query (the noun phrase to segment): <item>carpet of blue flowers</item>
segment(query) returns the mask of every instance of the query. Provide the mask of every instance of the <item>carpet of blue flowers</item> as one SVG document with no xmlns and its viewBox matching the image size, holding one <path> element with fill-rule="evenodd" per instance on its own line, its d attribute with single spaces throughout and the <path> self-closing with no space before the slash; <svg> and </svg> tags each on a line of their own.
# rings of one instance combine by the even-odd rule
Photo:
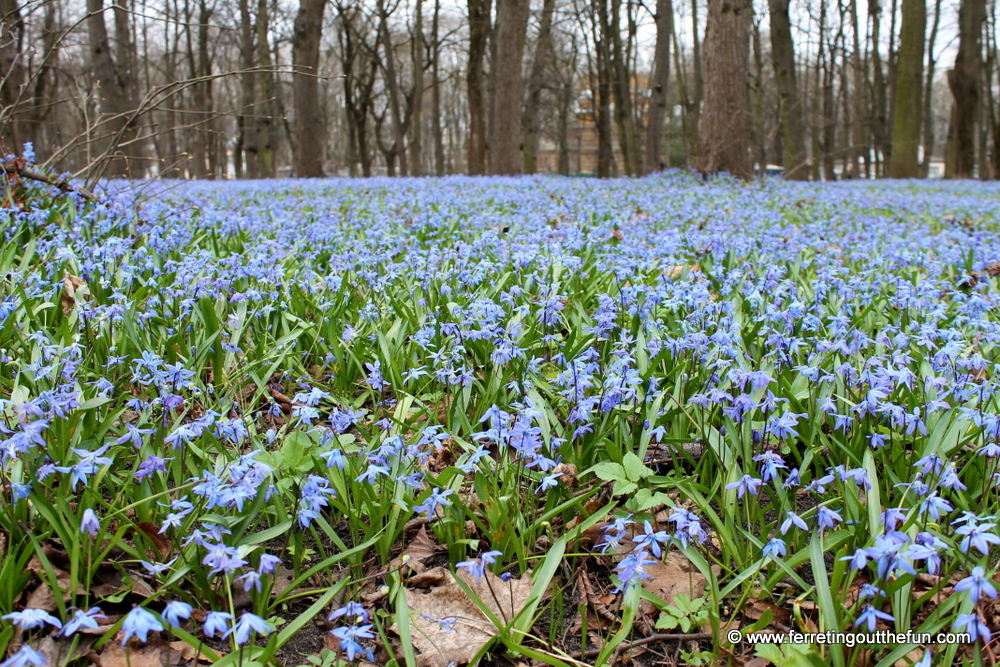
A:
<svg viewBox="0 0 1000 667">
<path fill-rule="evenodd" d="M 680 649 L 685 662 L 741 664 L 755 649 L 726 642 L 728 628 L 971 633 L 972 644 L 776 647 L 763 653 L 776 662 L 851 665 L 993 663 L 1000 608 L 995 604 L 1000 502 L 1000 313 L 1000 186 L 974 183 L 740 183 L 676 173 L 636 180 L 476 179 L 188 183 L 105 196 L 97 205 L 43 186 L 4 182 L 0 263 L 0 646 L 5 667 L 84 663 L 112 648 L 139 656 L 149 642 L 182 642 L 218 665 L 267 664 L 299 633 L 321 622 L 329 648 L 314 663 L 436 664 L 412 639 L 419 627 L 406 602 L 408 544 L 419 540 L 444 569 L 476 577 L 531 578 L 531 592 L 516 619 L 501 619 L 478 655 L 556 665 L 609 664 L 645 635 Z M 667 603 L 642 586 L 651 568 L 673 554 L 704 579 L 703 604 Z M 700 644 L 670 642 L 679 626 L 699 634 Z M 446 632 L 462 618 L 435 618 Z"/>
</svg>

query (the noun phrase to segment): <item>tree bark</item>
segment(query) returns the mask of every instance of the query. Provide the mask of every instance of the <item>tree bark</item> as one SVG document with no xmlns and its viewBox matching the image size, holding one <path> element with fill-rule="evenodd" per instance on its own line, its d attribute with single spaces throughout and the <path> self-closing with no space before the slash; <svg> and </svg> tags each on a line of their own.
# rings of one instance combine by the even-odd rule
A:
<svg viewBox="0 0 1000 667">
<path fill-rule="evenodd" d="M 982 26 L 986 18 L 986 0 L 962 0 L 959 11 L 959 46 L 954 67 L 948 74 L 948 85 L 954 99 L 954 178 L 972 178 L 975 172 L 976 160 L 975 130 L 980 101 L 979 90 L 982 65 L 981 44 Z"/>
<path fill-rule="evenodd" d="M 389 97 L 389 106 L 392 119 L 394 140 L 393 147 L 393 157 L 399 159 L 402 175 L 407 175 L 407 156 L 405 140 L 406 130 L 400 107 L 399 83 L 396 72 L 395 63 L 395 49 L 388 26 L 389 12 L 386 7 L 385 0 L 377 0 L 376 6 L 379 17 L 379 32 L 385 55 L 383 63 L 387 89 Z"/>
<path fill-rule="evenodd" d="M 918 152 L 920 141 L 922 101 L 922 79 L 926 22 L 926 8 L 923 0 L 902 0 L 902 19 L 897 74 L 897 86 L 892 145 L 889 174 L 891 178 L 915 178 L 919 176 Z"/>
<path fill-rule="evenodd" d="M 292 49 L 293 65 L 293 94 L 295 110 L 294 135 L 294 163 L 295 175 L 299 177 L 324 177 L 325 123 L 319 97 L 319 84 L 318 80 L 322 29 L 326 0 L 300 0 L 299 10 L 295 19 Z"/>
<path fill-rule="evenodd" d="M 807 180 L 809 175 L 805 146 L 805 131 L 799 98 L 795 65 L 794 47 L 789 14 L 789 0 L 769 0 L 771 53 L 779 99 L 784 154 L 783 161 L 785 177 L 792 180 Z"/>
<path fill-rule="evenodd" d="M 272 54 L 269 39 L 269 20 L 267 0 L 258 0 L 257 23 L 257 37 L 258 65 L 261 69 L 259 78 L 261 91 L 260 102 L 257 106 L 257 154 L 258 172 L 261 177 L 270 178 L 275 176 L 274 146 L 277 133 L 274 127 L 274 98 L 275 92 Z"/>
<path fill-rule="evenodd" d="M 128 163 L 116 147 L 107 145 L 125 126 L 126 118 L 124 117 L 125 103 L 123 92 L 118 81 L 117 70 L 110 47 L 104 13 L 103 0 L 87 0 L 88 15 L 87 20 L 91 61 L 98 86 L 97 96 L 102 114 L 108 116 L 107 120 L 97 132 L 105 138 L 98 145 L 112 150 L 112 156 L 106 164 L 105 173 L 111 176 L 126 176 L 128 171 Z"/>
<path fill-rule="evenodd" d="M 536 158 L 538 133 L 538 113 L 546 64 L 552 60 L 551 35 L 552 16 L 555 6 L 555 0 L 544 0 L 539 29 L 532 65 L 522 121 L 523 137 L 522 141 L 523 173 L 532 174 L 537 172 Z"/>
<path fill-rule="evenodd" d="M 439 177 L 445 174 L 445 162 L 441 110 L 440 59 L 441 43 L 439 35 L 439 24 L 440 0 L 435 0 L 432 22 L 432 42 L 433 46 L 432 57 L 432 104 L 434 155 L 435 173 Z"/>
<path fill-rule="evenodd" d="M 633 176 L 638 175 L 639 171 L 638 139 L 632 110 L 631 79 L 622 43 L 620 26 L 621 0 L 611 0 L 610 22 L 606 27 L 607 33 L 605 38 L 610 44 L 610 60 L 615 121 L 618 130 L 619 146 L 622 156 L 624 175 Z"/>
<path fill-rule="evenodd" d="M 709 0 L 704 50 L 705 99 L 699 125 L 698 171 L 704 174 L 727 172 L 736 178 L 749 179 L 754 177 L 748 150 L 750 143 L 750 118 L 747 85 L 749 54 L 748 40 L 752 9 L 750 0 Z"/>
<path fill-rule="evenodd" d="M 521 117 L 522 61 L 529 11 L 529 0 L 497 0 L 497 23 L 496 34 L 497 56 L 494 65 L 494 120 L 489 144 L 490 156 L 490 173 L 494 175 L 520 174 L 521 168 L 520 142 L 521 138 L 520 123 Z"/>
<path fill-rule="evenodd" d="M 468 0 L 469 42 L 469 58 L 466 76 L 469 116 L 468 171 L 470 175 L 486 174 L 487 111 L 484 96 L 485 81 L 484 62 L 489 32 L 492 0 Z"/>
<path fill-rule="evenodd" d="M 411 138 L 409 150 L 410 162 L 410 174 L 414 176 L 423 176 L 422 158 L 423 103 L 424 83 L 424 58 L 425 42 L 423 32 L 423 16 L 422 12 L 423 0 L 415 0 L 415 15 L 412 51 L 413 87 L 411 95 L 412 99 L 412 113 L 410 122 Z"/>
<path fill-rule="evenodd" d="M 670 45 L 673 34 L 673 7 L 672 0 L 657 0 L 654 19 L 656 27 L 656 39 L 650 83 L 650 96 L 644 158 L 644 172 L 648 174 L 663 169 L 660 146 L 665 113 L 667 109 L 670 66 Z"/>
<path fill-rule="evenodd" d="M 245 172 L 247 177 L 253 179 L 258 178 L 257 137 L 257 124 L 254 118 L 255 88 L 256 75 L 252 70 L 255 64 L 255 38 L 252 18 L 249 6 L 249 0 L 239 0 L 240 24 L 240 51 L 242 72 L 240 76 L 241 90 L 241 108 L 237 117 L 242 151 L 245 156 Z"/>
<path fill-rule="evenodd" d="M 936 62 L 934 54 L 934 49 L 939 26 L 941 10 L 941 0 L 936 0 L 931 31 L 927 47 L 927 67 L 924 89 L 922 118 L 923 124 L 923 143 L 924 149 L 920 172 L 920 178 L 927 178 L 929 174 L 929 168 L 935 142 L 934 135 L 934 127 L 932 109 L 933 87 Z"/>
</svg>

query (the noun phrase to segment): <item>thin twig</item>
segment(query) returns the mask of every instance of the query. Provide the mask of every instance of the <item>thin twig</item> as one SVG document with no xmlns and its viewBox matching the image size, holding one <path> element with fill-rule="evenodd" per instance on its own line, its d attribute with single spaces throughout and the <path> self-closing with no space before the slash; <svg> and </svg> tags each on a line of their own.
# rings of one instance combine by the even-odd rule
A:
<svg viewBox="0 0 1000 667">
<path fill-rule="evenodd" d="M 74 192 L 86 199 L 95 202 L 99 200 L 98 196 L 89 190 L 81 187 L 76 187 L 69 183 L 67 179 L 62 179 L 25 168 L 19 168 L 17 164 L 12 162 L 0 162 L 0 170 L 5 174 L 13 174 L 23 178 L 48 184 L 56 187 L 64 192 Z"/>
<path fill-rule="evenodd" d="M 707 640 L 712 638 L 712 633 L 708 632 L 701 633 L 660 633 L 651 635 L 647 637 L 628 642 L 624 642 L 617 647 L 615 651 L 616 654 L 634 647 L 660 641 L 700 641 Z M 571 657 L 577 658 L 594 657 L 600 654 L 603 649 L 598 648 L 575 654 Z"/>
</svg>

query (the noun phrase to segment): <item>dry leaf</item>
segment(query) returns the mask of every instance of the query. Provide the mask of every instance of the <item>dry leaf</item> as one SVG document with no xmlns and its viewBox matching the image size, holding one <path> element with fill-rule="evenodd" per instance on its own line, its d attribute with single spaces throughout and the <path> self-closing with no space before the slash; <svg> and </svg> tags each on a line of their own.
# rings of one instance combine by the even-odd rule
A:
<svg viewBox="0 0 1000 667">
<path fill-rule="evenodd" d="M 64 276 L 63 287 L 63 291 L 61 295 L 61 303 L 63 316 L 68 316 L 74 308 L 77 302 L 77 295 L 81 296 L 86 293 L 86 282 L 82 279 L 76 276 L 66 273 Z"/>
<path fill-rule="evenodd" d="M 417 654 L 417 664 L 426 667 L 447 667 L 451 662 L 460 665 L 468 663 L 475 655 L 496 633 L 497 629 L 459 585 L 450 572 L 442 568 L 435 568 L 410 579 L 410 587 L 404 590 L 410 611 L 411 635 Z M 487 571 L 478 583 L 466 572 L 458 572 L 459 576 L 493 614 L 503 621 L 508 621 L 519 613 L 527 601 L 531 588 L 531 581 L 527 576 L 505 582 Z M 426 593 L 415 589 L 422 584 L 432 586 Z"/>
<path fill-rule="evenodd" d="M 168 560 L 172 550 L 170 542 L 160 532 L 160 528 L 155 524 L 143 521 L 135 522 L 136 527 L 140 529 L 145 536 L 155 545 L 159 553 L 161 559 L 164 561 Z"/>
<path fill-rule="evenodd" d="M 176 641 L 168 643 L 171 651 L 170 660 L 171 664 L 176 661 L 176 657 L 188 661 L 194 659 L 195 655 L 195 648 L 183 641 Z M 212 663 L 212 659 L 199 652 L 197 657 L 199 661 Z"/>
<path fill-rule="evenodd" d="M 55 612 L 58 608 L 58 604 L 55 596 L 50 586 L 43 582 L 33 591 L 28 596 L 26 603 L 27 608 L 41 609 L 50 612 Z"/>
<path fill-rule="evenodd" d="M 275 572 L 272 588 L 272 596 L 275 598 L 279 597 L 289 588 L 295 577 L 294 570 L 287 568 L 281 567 Z"/>
<path fill-rule="evenodd" d="M 995 277 L 1000 275 L 1000 261 L 986 265 L 984 268 L 991 277 Z"/>
<path fill-rule="evenodd" d="M 34 648 L 46 657 L 48 665 L 66 665 L 74 660 L 87 654 L 92 644 L 96 641 L 97 637 L 65 638 L 54 638 L 49 635 L 40 640 Z M 71 646 L 76 643 L 76 647 L 71 652 Z"/>
<path fill-rule="evenodd" d="M 156 645 L 152 643 L 143 645 L 122 647 L 117 641 L 109 641 L 105 645 L 97 659 L 98 667 L 163 667 L 163 645 Z"/>
<path fill-rule="evenodd" d="M 437 544 L 427 531 L 425 526 L 422 526 L 416 537 L 410 542 L 401 556 L 394 559 L 390 564 L 390 568 L 398 568 L 404 565 L 418 574 L 426 570 L 424 563 L 436 553 Z"/>
</svg>

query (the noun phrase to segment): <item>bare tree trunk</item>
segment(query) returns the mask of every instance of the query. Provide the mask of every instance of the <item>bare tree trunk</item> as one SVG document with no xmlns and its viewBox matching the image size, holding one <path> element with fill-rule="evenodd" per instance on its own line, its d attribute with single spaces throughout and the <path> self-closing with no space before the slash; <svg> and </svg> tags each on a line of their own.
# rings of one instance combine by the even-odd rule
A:
<svg viewBox="0 0 1000 667">
<path fill-rule="evenodd" d="M 198 27 L 198 60 L 197 75 L 206 79 L 198 83 L 196 87 L 197 94 L 196 109 L 199 114 L 199 126 L 196 135 L 196 145 L 201 156 L 198 167 L 202 171 L 201 176 L 211 179 L 216 176 L 219 166 L 214 117 L 214 105 L 212 81 L 207 78 L 211 73 L 211 64 L 209 46 L 209 25 L 213 12 L 213 8 L 208 7 L 205 0 L 201 0 Z M 204 164 L 207 157 L 207 170 Z"/>
<path fill-rule="evenodd" d="M 252 70 L 255 64 L 255 37 L 249 5 L 249 0 L 239 0 L 240 26 L 240 60 L 243 71 L 240 76 L 241 96 L 239 112 L 237 118 L 239 136 L 237 153 L 245 157 L 245 176 L 252 179 L 258 177 L 257 158 L 257 124 L 254 118 L 255 86 L 256 75 Z"/>
<path fill-rule="evenodd" d="M 552 17 L 556 0 L 544 0 L 539 30 L 528 87 L 522 123 L 523 137 L 522 141 L 523 173 L 532 174 L 536 172 L 536 162 L 538 123 L 538 113 L 546 64 L 552 60 L 551 45 L 551 31 Z"/>
<path fill-rule="evenodd" d="M 486 174 L 486 145 L 487 139 L 486 106 L 484 98 L 485 76 L 483 60 L 486 54 L 487 41 L 489 33 L 492 0 L 468 0 L 469 24 L 469 59 L 466 77 L 469 114 L 468 169 L 470 175 Z"/>
<path fill-rule="evenodd" d="M 673 33 L 673 7 L 672 0 L 657 0 L 654 18 L 656 26 L 656 42 L 650 82 L 650 96 L 644 158 L 644 172 L 648 174 L 663 169 L 660 146 L 665 112 L 667 108 L 670 65 L 670 44 Z"/>
<path fill-rule="evenodd" d="M 529 9 L 529 0 L 497 0 L 497 25 L 496 34 L 497 56 L 494 66 L 494 120 L 489 144 L 490 156 L 490 173 L 495 175 L 516 174 L 521 172 L 520 142 L 521 138 L 520 123 L 521 115 L 522 61 Z"/>
<path fill-rule="evenodd" d="M 412 48 L 413 87 L 412 94 L 412 113 L 410 122 L 411 138 L 409 151 L 410 157 L 410 173 L 414 176 L 423 176 L 422 161 L 423 101 L 424 85 L 424 58 L 425 42 L 423 32 L 423 16 L 422 12 L 423 0 L 415 0 L 414 34 Z"/>
<path fill-rule="evenodd" d="M 929 169 L 935 141 L 934 136 L 934 127 L 932 109 L 934 76 L 936 64 L 934 49 L 939 26 L 941 10 L 941 0 L 936 0 L 933 21 L 927 49 L 927 61 L 926 82 L 924 86 L 924 92 L 922 118 L 923 122 L 923 142 L 924 150 L 920 173 L 920 178 L 927 178 L 929 174 Z"/>
<path fill-rule="evenodd" d="M 872 130 L 874 143 L 879 154 L 879 176 L 885 175 L 885 159 L 889 152 L 887 125 L 887 89 L 880 48 L 881 44 L 881 7 L 880 0 L 869 0 L 869 8 L 872 24 L 872 51 L 873 73 L 873 125 Z"/>
<path fill-rule="evenodd" d="M 88 17 L 87 21 L 90 45 L 91 62 L 93 66 L 94 75 L 99 86 L 98 97 L 102 114 L 109 117 L 98 132 L 106 138 L 98 146 L 108 147 L 107 142 L 124 129 L 126 120 L 124 116 L 125 106 L 123 91 L 119 85 L 116 66 L 111 52 L 105 20 L 103 0 L 87 0 Z M 106 164 L 106 174 L 113 176 L 125 176 L 128 171 L 128 164 L 116 147 L 112 147 L 115 155 Z"/>
<path fill-rule="evenodd" d="M 122 92 L 123 111 L 133 111 L 139 107 L 139 69 L 138 60 L 131 34 L 132 24 L 128 0 L 114 0 L 113 8 L 115 31 L 117 76 L 117 80 Z M 145 161 L 146 155 L 142 142 L 137 138 L 141 131 L 139 118 L 131 121 L 126 120 L 127 131 L 123 138 L 129 144 L 122 149 L 130 159 L 130 171 L 137 176 L 142 175 L 146 169 Z"/>
<path fill-rule="evenodd" d="M 264 178 L 275 177 L 274 150 L 276 131 L 274 127 L 274 101 L 275 91 L 271 49 L 269 41 L 269 17 L 267 0 L 258 0 L 257 23 L 257 64 L 261 69 L 259 78 L 260 86 L 260 100 L 255 109 L 257 117 L 257 159 L 259 175 Z"/>
<path fill-rule="evenodd" d="M 299 177 L 324 177 L 325 122 L 320 102 L 318 80 L 320 53 L 320 45 L 326 0 L 300 0 L 299 10 L 295 19 L 292 49 L 293 65 L 293 95 L 295 108 L 294 137 L 293 146 L 295 175 Z"/>
<path fill-rule="evenodd" d="M 771 55 L 779 98 L 784 151 L 783 160 L 785 178 L 796 180 L 807 180 L 809 175 L 805 145 L 805 128 L 803 123 L 796 76 L 794 49 L 789 12 L 789 0 L 769 0 L 770 20 Z"/>
<path fill-rule="evenodd" d="M 914 178 L 919 176 L 918 150 L 920 145 L 922 81 L 926 11 L 924 0 L 903 0 L 902 18 L 892 152 L 889 175 L 894 178 Z"/>
<path fill-rule="evenodd" d="M 379 17 L 379 33 L 385 54 L 384 63 L 386 85 L 389 97 L 389 105 L 393 124 L 394 146 L 393 144 L 394 158 L 399 158 L 402 175 L 407 175 L 407 157 L 405 141 L 406 132 L 399 102 L 399 83 L 396 72 L 395 63 L 395 51 L 388 25 L 389 12 L 386 7 L 385 0 L 377 0 L 377 10 Z"/>
<path fill-rule="evenodd" d="M 640 160 L 638 153 L 638 141 L 632 109 L 631 88 L 631 77 L 627 66 L 622 43 L 620 26 L 621 0 L 611 0 L 609 22 L 605 27 L 605 39 L 610 45 L 610 65 L 614 106 L 615 123 L 617 128 L 624 173 L 629 176 L 638 175 Z"/>
<path fill-rule="evenodd" d="M 440 58 L 441 44 L 439 33 L 440 0 L 435 0 L 432 24 L 432 41 L 433 45 L 432 60 L 432 107 L 435 174 L 440 177 L 445 174 L 445 159 L 442 127 L 441 104 Z"/>
<path fill-rule="evenodd" d="M 25 99 L 28 74 L 25 55 L 23 51 L 25 26 L 17 0 L 0 0 L 0 83 L 0 140 L 4 145 L 0 146 L 4 155 L 10 152 L 17 153 L 21 151 L 23 143 L 27 140 L 28 130 L 24 121 L 24 106 L 28 106 Z"/>
<path fill-rule="evenodd" d="M 748 65 L 749 61 L 748 42 L 752 8 L 749 0 L 709 0 L 708 15 L 704 47 L 705 93 L 705 107 L 699 122 L 699 139 L 698 170 L 704 174 L 727 172 L 737 178 L 750 179 L 753 175 L 748 149 L 750 142 L 750 117 L 747 90 Z"/>
<path fill-rule="evenodd" d="M 981 48 L 982 25 L 986 18 L 986 0 L 962 0 L 959 12 L 959 47 L 954 67 L 948 74 L 948 82 L 954 101 L 954 138 L 955 178 L 973 178 L 976 164 L 975 132 L 977 116 L 979 112 L 979 89 L 982 65 Z"/>
<path fill-rule="evenodd" d="M 764 100 L 763 81 L 763 54 L 760 37 L 759 22 L 756 17 L 751 17 L 751 39 L 753 59 L 753 69 L 748 81 L 749 86 L 748 94 L 752 93 L 752 111 L 750 121 L 750 145 L 753 164 L 757 165 L 762 174 L 768 164 L 767 145 L 767 139 L 764 127 L 765 120 L 763 109 Z M 776 159 L 782 159 L 779 152 Z"/>
<path fill-rule="evenodd" d="M 851 57 L 852 73 L 854 112 L 853 134 L 850 166 L 853 177 L 857 178 L 861 176 L 860 163 L 863 159 L 866 167 L 866 174 L 870 175 L 867 123 L 867 117 L 865 101 L 866 97 L 865 92 L 867 88 L 866 64 L 863 60 L 860 33 L 861 28 L 858 16 L 857 5 L 857 0 L 849 0 L 848 8 L 850 13 L 852 25 L 853 48 Z"/>
</svg>

